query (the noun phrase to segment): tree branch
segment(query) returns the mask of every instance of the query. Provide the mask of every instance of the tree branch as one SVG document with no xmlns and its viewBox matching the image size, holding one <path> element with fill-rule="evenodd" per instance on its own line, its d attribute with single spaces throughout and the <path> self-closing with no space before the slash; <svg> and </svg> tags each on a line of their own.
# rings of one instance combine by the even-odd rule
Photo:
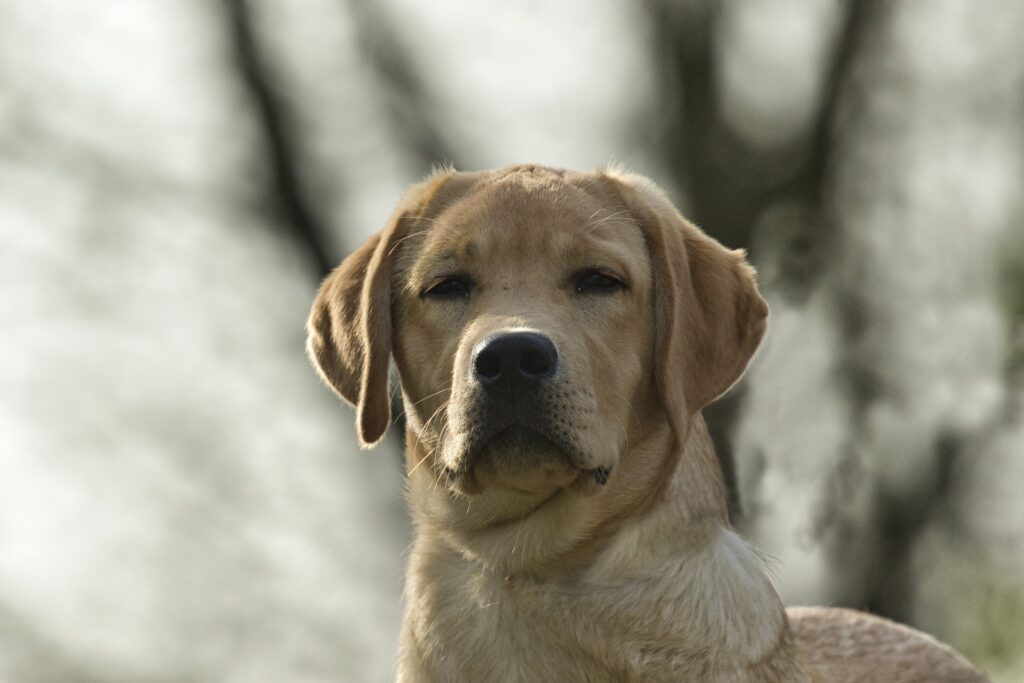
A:
<svg viewBox="0 0 1024 683">
<path fill-rule="evenodd" d="M 821 254 L 834 233 L 823 211 L 828 169 L 834 151 L 833 128 L 839 103 L 850 69 L 877 0 L 857 0 L 846 4 L 846 14 L 823 88 L 822 102 L 808 136 L 792 145 L 770 150 L 751 149 L 726 124 L 716 110 L 715 58 L 713 38 L 721 7 L 715 2 L 693 2 L 682 5 L 665 0 L 649 0 L 648 6 L 656 63 L 660 65 L 666 128 L 659 142 L 667 165 L 682 187 L 687 188 L 692 218 L 706 230 L 730 246 L 750 247 L 754 224 L 765 209 L 784 199 L 795 199 L 811 207 L 822 218 L 810 234 L 799 234 L 789 246 L 805 254 Z M 737 519 L 741 513 L 734 458 L 727 436 L 735 423 L 742 394 L 734 392 L 709 408 L 706 416 L 729 492 L 731 516 Z M 790 274 L 799 290 L 809 289 L 823 265 L 803 257 L 800 268 Z"/>
<path fill-rule="evenodd" d="M 360 49 L 365 54 L 383 89 L 392 127 L 396 135 L 413 155 L 424 172 L 435 166 L 457 162 L 451 141 L 447 139 L 437 119 L 436 108 L 415 60 L 408 52 L 400 35 L 395 31 L 378 3 L 370 3 L 365 0 L 347 0 L 347 7 L 357 27 L 355 33 Z"/>
<path fill-rule="evenodd" d="M 276 209 L 280 212 L 294 239 L 305 248 L 312 260 L 318 278 L 324 277 L 331 269 L 334 262 L 325 243 L 326 230 L 313 207 L 298 171 L 301 161 L 289 122 L 285 103 L 273 85 L 273 76 L 259 48 L 247 0 L 224 0 L 231 42 L 239 75 L 251 98 L 264 143 L 271 178 L 269 190 Z"/>
</svg>

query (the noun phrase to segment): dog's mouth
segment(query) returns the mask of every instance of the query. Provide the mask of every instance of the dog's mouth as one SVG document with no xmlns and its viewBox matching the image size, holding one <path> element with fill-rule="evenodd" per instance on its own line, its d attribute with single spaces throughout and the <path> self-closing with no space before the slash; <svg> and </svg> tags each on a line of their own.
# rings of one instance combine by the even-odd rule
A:
<svg viewBox="0 0 1024 683">
<path fill-rule="evenodd" d="M 449 485 L 464 493 L 476 493 L 483 489 L 483 481 L 494 481 L 514 490 L 518 489 L 525 493 L 554 486 L 559 489 L 571 486 L 605 486 L 611 474 L 611 467 L 584 465 L 587 459 L 574 445 L 544 430 L 516 422 L 496 430 L 488 437 L 469 445 L 463 454 L 455 460 L 456 465 L 443 468 L 443 475 Z"/>
<path fill-rule="evenodd" d="M 513 454 L 513 457 L 542 452 L 561 455 L 566 458 L 570 457 L 564 444 L 557 443 L 554 438 L 535 428 L 521 424 L 515 423 L 497 432 L 482 444 L 483 455 L 503 453 Z"/>
</svg>

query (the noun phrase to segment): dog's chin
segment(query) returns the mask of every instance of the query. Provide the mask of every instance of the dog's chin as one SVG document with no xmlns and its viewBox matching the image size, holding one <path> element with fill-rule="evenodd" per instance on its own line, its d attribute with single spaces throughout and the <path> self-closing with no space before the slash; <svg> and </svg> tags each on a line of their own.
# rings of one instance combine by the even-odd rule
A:
<svg viewBox="0 0 1024 683">
<path fill-rule="evenodd" d="M 499 431 L 466 455 L 467 467 L 462 478 L 466 493 L 481 492 L 490 489 L 500 489 L 526 496 L 546 496 L 573 483 L 581 471 L 568 452 L 539 431 L 517 424 Z"/>
<path fill-rule="evenodd" d="M 438 475 L 445 487 L 428 486 L 427 490 L 439 494 L 431 496 L 424 509 L 442 519 L 447 527 L 465 533 L 473 534 L 532 519 L 544 509 L 555 508 L 562 510 L 573 500 L 598 495 L 608 482 L 612 466 L 587 466 L 588 459 L 567 446 L 563 447 L 540 431 L 519 424 L 499 430 L 470 448 L 464 446 L 465 433 L 456 433 L 447 444 L 448 449 L 443 460 L 453 464 L 438 470 Z"/>
</svg>

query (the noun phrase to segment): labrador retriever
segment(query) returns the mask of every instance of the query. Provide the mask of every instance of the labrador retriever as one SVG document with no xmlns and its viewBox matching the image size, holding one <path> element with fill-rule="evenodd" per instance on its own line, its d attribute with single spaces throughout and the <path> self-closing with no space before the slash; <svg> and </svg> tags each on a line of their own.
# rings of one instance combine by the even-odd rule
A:
<svg viewBox="0 0 1024 683">
<path fill-rule="evenodd" d="M 440 170 L 408 192 L 384 229 L 346 259 L 321 285 L 308 322 L 308 353 L 323 380 L 354 407 L 361 446 L 375 446 L 390 425 L 389 365 L 397 367 L 407 426 L 407 490 L 416 531 L 409 561 L 397 678 L 402 682 L 580 681 L 950 683 L 986 680 L 959 655 L 926 635 L 882 619 L 843 609 L 784 609 L 764 570 L 762 557 L 729 526 L 723 477 L 700 411 L 738 381 L 765 333 L 768 310 L 742 252 L 728 250 L 686 221 L 650 180 L 614 169 L 582 173 L 529 165 L 475 173 Z"/>
</svg>

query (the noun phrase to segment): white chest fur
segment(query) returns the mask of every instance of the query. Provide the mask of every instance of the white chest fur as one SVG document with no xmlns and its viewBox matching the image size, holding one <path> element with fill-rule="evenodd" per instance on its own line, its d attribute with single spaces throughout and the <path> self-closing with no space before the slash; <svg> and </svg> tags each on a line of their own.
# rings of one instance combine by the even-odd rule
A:
<svg viewBox="0 0 1024 683">
<path fill-rule="evenodd" d="M 673 529 L 671 537 L 656 517 L 621 531 L 585 573 L 570 580 L 544 580 L 526 576 L 500 577 L 433 542 L 421 543 L 414 553 L 407 596 L 409 604 L 399 680 L 469 681 L 474 680 L 532 681 L 563 680 L 626 681 L 800 681 L 802 677 L 791 660 L 784 611 L 753 549 L 730 530 L 711 522 Z"/>
</svg>

